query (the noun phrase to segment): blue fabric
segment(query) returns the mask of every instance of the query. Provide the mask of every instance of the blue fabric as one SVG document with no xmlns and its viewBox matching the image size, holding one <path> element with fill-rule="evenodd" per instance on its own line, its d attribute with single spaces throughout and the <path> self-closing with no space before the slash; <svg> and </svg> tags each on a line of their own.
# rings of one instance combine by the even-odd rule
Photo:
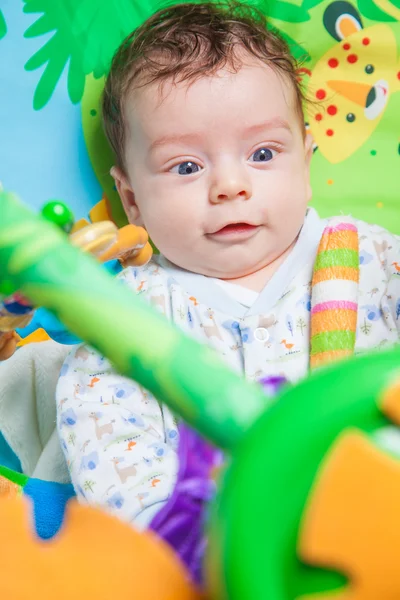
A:
<svg viewBox="0 0 400 600">
<path fill-rule="evenodd" d="M 38 308 L 35 312 L 30 323 L 24 328 L 20 328 L 16 330 L 19 335 L 24 338 L 31 334 L 38 329 L 43 328 L 50 337 L 55 341 L 62 344 L 70 345 L 80 343 L 80 339 L 72 334 L 70 334 L 63 324 L 51 313 L 47 310 L 43 308 Z"/>
<path fill-rule="evenodd" d="M 31 478 L 23 488 L 24 494 L 32 499 L 34 508 L 34 517 L 36 533 L 41 539 L 48 539 L 53 537 L 58 531 L 62 524 L 66 505 L 69 499 L 75 496 L 75 493 L 72 484 L 63 484 Z"/>
<path fill-rule="evenodd" d="M 2 433 L 0 431 L 0 465 L 8 468 L 12 470 L 17 472 L 22 473 L 22 469 L 21 464 L 17 455 L 13 451 L 9 445 L 6 441 Z"/>
</svg>

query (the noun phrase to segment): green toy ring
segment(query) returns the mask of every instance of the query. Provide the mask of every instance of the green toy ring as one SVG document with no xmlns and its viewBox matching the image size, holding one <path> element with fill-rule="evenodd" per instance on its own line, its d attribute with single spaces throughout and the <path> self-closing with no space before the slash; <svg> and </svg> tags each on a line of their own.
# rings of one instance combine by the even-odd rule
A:
<svg viewBox="0 0 400 600">
<path fill-rule="evenodd" d="M 396 348 L 387 352 L 365 356 L 324 369 L 283 393 L 277 402 L 265 412 L 248 432 L 244 440 L 235 451 L 234 460 L 224 479 L 219 500 L 214 507 L 211 552 L 209 560 L 210 579 L 216 591 L 215 597 L 233 600 L 293 600 L 303 595 L 343 588 L 347 579 L 340 574 L 310 567 L 297 558 L 298 535 L 304 509 L 317 478 L 317 473 L 335 440 L 345 430 L 356 428 L 368 434 L 391 423 L 381 412 L 378 404 L 386 388 L 400 379 L 400 349 Z"/>
</svg>

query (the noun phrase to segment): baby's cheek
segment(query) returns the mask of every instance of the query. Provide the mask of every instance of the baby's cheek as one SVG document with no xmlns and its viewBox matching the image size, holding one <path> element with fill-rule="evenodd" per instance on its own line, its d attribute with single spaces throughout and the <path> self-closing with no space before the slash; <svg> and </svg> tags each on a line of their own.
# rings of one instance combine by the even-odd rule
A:
<svg viewBox="0 0 400 600">
<path fill-rule="evenodd" d="M 274 229 L 284 237 L 287 233 L 288 236 L 295 235 L 301 227 L 305 217 L 307 202 L 305 193 L 297 187 L 291 185 L 283 189 L 278 201 L 275 201 L 273 205 L 269 207 L 269 221 Z"/>
<path fill-rule="evenodd" d="M 283 183 L 280 185 L 275 187 L 274 193 L 269 195 L 268 204 L 268 209 L 270 213 L 280 216 L 288 214 L 289 218 L 290 216 L 291 209 L 296 201 L 296 195 L 298 192 L 295 187 L 290 183 Z"/>
<path fill-rule="evenodd" d="M 286 181 L 282 187 L 281 198 L 283 207 L 289 206 L 293 207 L 300 206 L 307 202 L 307 180 L 304 172 L 299 172 L 297 169 L 292 172 L 288 173 Z"/>
<path fill-rule="evenodd" d="M 151 227 L 148 231 L 153 241 L 160 250 L 161 252 L 163 246 L 172 247 L 180 245 L 188 235 L 190 231 L 191 222 L 190 221 L 190 214 L 184 214 L 182 211 L 170 209 L 166 209 L 164 207 L 157 212 L 157 214 L 152 215 L 151 220 Z"/>
</svg>

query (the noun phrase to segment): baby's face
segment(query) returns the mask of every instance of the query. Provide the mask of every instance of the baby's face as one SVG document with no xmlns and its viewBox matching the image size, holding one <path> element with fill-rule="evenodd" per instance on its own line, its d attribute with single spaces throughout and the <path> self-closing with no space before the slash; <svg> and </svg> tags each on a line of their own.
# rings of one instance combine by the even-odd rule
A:
<svg viewBox="0 0 400 600">
<path fill-rule="evenodd" d="M 235 74 L 223 69 L 215 76 L 202 78 L 190 86 L 186 82 L 177 85 L 165 84 L 162 102 L 157 83 L 143 88 L 130 95 L 126 103 L 126 178 L 117 172 L 116 183 L 130 221 L 145 226 L 151 238 L 162 254 L 172 262 L 187 270 L 218 278 L 233 279 L 253 273 L 273 262 L 289 248 L 300 230 L 311 194 L 309 180 L 310 141 L 303 138 L 303 127 L 295 110 L 293 92 L 270 68 L 254 60 Z"/>
</svg>

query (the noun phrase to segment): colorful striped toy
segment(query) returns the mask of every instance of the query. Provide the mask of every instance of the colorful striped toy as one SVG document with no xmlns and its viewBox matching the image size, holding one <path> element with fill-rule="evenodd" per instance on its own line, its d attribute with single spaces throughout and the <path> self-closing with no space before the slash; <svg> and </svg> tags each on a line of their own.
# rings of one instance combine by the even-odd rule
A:
<svg viewBox="0 0 400 600">
<path fill-rule="evenodd" d="M 338 218 L 337 223 L 331 221 L 330 225 L 325 228 L 319 245 L 312 282 L 311 335 L 310 367 L 313 369 L 353 354 L 356 338 L 357 315 L 358 307 L 359 257 L 359 245 L 357 228 L 353 223 L 344 221 Z"/>
</svg>

